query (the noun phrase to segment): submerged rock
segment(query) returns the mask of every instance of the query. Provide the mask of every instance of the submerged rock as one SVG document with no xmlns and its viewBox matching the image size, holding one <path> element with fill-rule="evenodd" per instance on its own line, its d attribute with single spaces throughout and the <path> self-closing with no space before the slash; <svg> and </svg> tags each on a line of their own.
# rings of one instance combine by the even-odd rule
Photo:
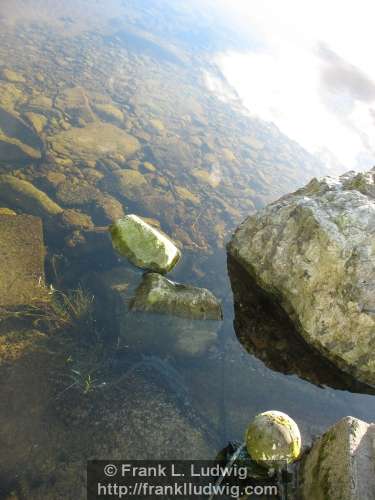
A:
<svg viewBox="0 0 375 500">
<path fill-rule="evenodd" d="M 0 74 L 0 78 L 1 78 L 9 82 L 16 83 L 23 83 L 25 82 L 25 78 L 20 74 L 13 70 L 6 68 L 5 68 L 1 70 Z"/>
<path fill-rule="evenodd" d="M 100 223 L 105 224 L 112 223 L 118 219 L 124 217 L 125 213 L 122 204 L 115 198 L 111 196 L 106 194 L 97 199 L 95 204 L 93 208 L 92 208 L 94 216 L 99 219 Z"/>
<path fill-rule="evenodd" d="M 56 107 L 62 110 L 70 116 L 72 120 L 79 122 L 90 123 L 95 121 L 95 116 L 90 106 L 89 101 L 84 88 L 77 86 L 78 87 L 66 88 L 60 93 L 56 100 Z"/>
<path fill-rule="evenodd" d="M 56 215 L 62 212 L 62 208 L 49 198 L 46 194 L 35 187 L 29 182 L 7 174 L 0 175 L 0 200 L 6 203 L 12 208 L 18 208 L 32 215 L 43 217 Z"/>
<path fill-rule="evenodd" d="M 27 215 L 0 215 L 0 306 L 13 306 L 26 305 L 47 298 L 44 289 L 44 250 L 42 222 L 39 218 Z"/>
<path fill-rule="evenodd" d="M 162 314 L 149 311 L 130 310 L 130 306 L 137 291 L 137 286 L 139 282 L 139 270 L 122 266 L 103 273 L 90 273 L 86 280 L 86 286 L 91 289 L 102 305 L 102 310 L 99 321 L 107 331 L 111 333 L 114 341 L 127 350 L 135 352 L 155 354 L 166 356 L 178 356 L 189 357 L 203 355 L 217 342 L 217 332 L 221 325 L 221 321 L 202 319 L 192 319 L 188 317 L 179 317 L 172 314 Z"/>
<path fill-rule="evenodd" d="M 4 81 L 0 81 L 0 86 L 1 104 L 2 108 L 13 112 L 17 106 L 24 103 L 27 99 L 27 95 L 22 92 L 16 85 Z"/>
<path fill-rule="evenodd" d="M 41 153 L 42 143 L 36 134 L 13 112 L 0 108 L 0 161 L 16 161 L 37 160 L 41 158 Z"/>
<path fill-rule="evenodd" d="M 87 230 L 95 228 L 93 222 L 90 216 L 84 213 L 71 209 L 66 209 L 61 213 L 60 218 L 61 223 L 63 227 L 70 229 L 85 229 Z"/>
<path fill-rule="evenodd" d="M 38 113 L 30 112 L 26 112 L 25 115 L 28 120 L 31 124 L 36 132 L 38 134 L 42 133 L 48 121 L 48 119 L 43 115 Z"/>
<path fill-rule="evenodd" d="M 146 312 L 134 311 L 126 312 L 126 308 L 124 307 L 119 326 L 119 337 L 120 345 L 140 353 L 150 353 L 165 356 L 171 356 L 187 358 L 205 355 L 216 344 L 218 337 L 218 331 L 221 325 L 221 321 L 211 320 L 202 320 L 185 318 L 171 315 Z"/>
<path fill-rule="evenodd" d="M 56 195 L 57 200 L 62 204 L 68 206 L 78 206 L 85 205 L 98 200 L 102 196 L 100 191 L 94 186 L 85 181 L 76 182 L 78 181 L 74 178 L 70 179 L 66 179 L 64 182 L 59 183 L 57 188 Z"/>
<path fill-rule="evenodd" d="M 136 170 L 128 169 L 123 170 L 115 173 L 114 177 L 115 181 L 114 190 L 120 197 L 135 202 L 143 197 L 148 186 L 147 178 L 141 173 Z"/>
<path fill-rule="evenodd" d="M 124 120 L 123 112 L 112 104 L 105 104 L 99 103 L 93 105 L 93 107 L 98 116 L 102 118 L 105 121 L 117 123 L 121 125 Z"/>
<path fill-rule="evenodd" d="M 119 254 L 125 256 L 135 265 L 142 268 L 162 272 L 168 272 L 175 266 L 181 257 L 181 253 L 172 240 L 160 230 L 150 225 L 141 218 L 133 214 L 127 215 L 110 226 L 110 230 L 113 246 Z"/>
<path fill-rule="evenodd" d="M 190 319 L 215 320 L 221 320 L 223 316 L 221 306 L 218 300 L 209 290 L 179 283 L 174 282 L 157 273 L 146 273 L 141 283 L 137 289 L 133 300 L 129 308 L 134 311 L 152 312 L 162 314 L 168 314 Z"/>
<path fill-rule="evenodd" d="M 300 492 L 302 500 L 318 499 L 341 500 L 372 500 L 375 496 L 375 477 L 374 473 L 375 463 L 374 445 L 375 435 L 375 424 L 370 424 L 349 416 L 344 418 L 334 425 L 320 438 L 314 444 L 300 467 Z"/>
<path fill-rule="evenodd" d="M 80 160 L 95 161 L 100 158 L 110 157 L 119 154 L 126 158 L 132 155 L 140 149 L 140 145 L 137 139 L 112 124 L 98 122 L 100 123 L 91 123 L 82 128 L 74 127 L 50 137 L 49 140 L 50 147 L 58 154 L 64 157 Z"/>
<path fill-rule="evenodd" d="M 313 346 L 340 368 L 368 384 L 375 384 L 374 344 L 375 328 L 375 298 L 374 291 L 375 269 L 375 198 L 374 191 L 375 169 L 364 174 L 348 173 L 337 179 L 327 177 L 320 180 L 314 179 L 305 187 L 276 201 L 242 223 L 228 246 L 229 253 L 255 281 L 266 292 L 285 310 L 307 342 Z"/>
</svg>

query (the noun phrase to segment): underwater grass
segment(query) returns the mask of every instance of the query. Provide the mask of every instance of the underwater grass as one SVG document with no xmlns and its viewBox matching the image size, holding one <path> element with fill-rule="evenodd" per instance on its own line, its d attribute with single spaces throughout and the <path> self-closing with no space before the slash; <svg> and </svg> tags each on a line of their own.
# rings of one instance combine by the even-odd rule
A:
<svg viewBox="0 0 375 500">
<path fill-rule="evenodd" d="M 15 308 L 0 308 L 0 322 L 13 319 L 31 320 L 33 327 L 47 326 L 53 330 L 59 329 L 72 330 L 78 329 L 87 332 L 94 323 L 94 296 L 80 286 L 76 289 L 65 292 L 57 290 L 52 287 L 44 289 L 45 293 L 42 299 L 39 298 L 25 305 Z"/>
</svg>

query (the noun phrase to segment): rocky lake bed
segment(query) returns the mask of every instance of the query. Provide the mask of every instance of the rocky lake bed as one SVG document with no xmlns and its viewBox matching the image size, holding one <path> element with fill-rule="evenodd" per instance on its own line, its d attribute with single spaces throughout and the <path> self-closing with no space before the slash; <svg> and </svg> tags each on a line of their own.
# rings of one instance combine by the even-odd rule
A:
<svg viewBox="0 0 375 500">
<path fill-rule="evenodd" d="M 300 427 L 304 451 L 341 418 L 351 415 L 357 419 L 338 424 L 341 435 L 350 436 L 354 457 L 360 438 L 366 448 L 374 430 L 369 426 L 375 410 L 373 357 L 374 317 L 374 171 L 325 179 L 327 168 L 274 125 L 249 115 L 213 63 L 210 50 L 199 51 L 180 37 L 163 23 L 150 23 L 150 7 L 143 2 L 112 2 L 120 23 L 98 5 L 85 11 L 87 0 L 67 1 L 54 11 L 47 0 L 37 0 L 37 14 L 17 0 L 13 10 L 0 15 L 0 497 L 9 500 L 85 498 L 85 466 L 88 459 L 213 459 L 231 440 L 242 440 L 252 416 L 271 409 L 288 413 Z M 314 490 L 310 474 L 319 450 L 311 454 L 302 473 L 306 492 Z M 329 458 L 319 471 L 324 480 L 335 470 Z M 219 82 L 225 98 L 210 89 L 207 78 Z M 160 2 L 154 1 L 155 12 L 160 12 Z M 343 463 L 341 474 L 350 474 Z"/>
</svg>

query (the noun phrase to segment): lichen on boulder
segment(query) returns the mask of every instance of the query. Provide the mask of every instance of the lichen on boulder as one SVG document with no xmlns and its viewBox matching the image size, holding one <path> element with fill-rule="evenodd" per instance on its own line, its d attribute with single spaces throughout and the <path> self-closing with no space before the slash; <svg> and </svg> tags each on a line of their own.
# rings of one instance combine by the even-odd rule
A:
<svg viewBox="0 0 375 500">
<path fill-rule="evenodd" d="M 319 439 L 314 442 L 312 447 L 302 461 L 299 471 L 299 497 L 303 500 L 318 499 L 341 500 L 372 500 L 375 496 L 375 478 L 374 471 L 375 461 L 374 452 L 375 424 L 370 424 L 353 417 L 349 416 L 343 418 L 327 430 Z"/>
<path fill-rule="evenodd" d="M 238 228 L 228 246 L 229 253 L 268 295 L 282 306 L 306 341 L 340 368 L 366 384 L 375 384 L 374 340 L 375 336 L 375 297 L 374 292 L 375 270 L 375 199 L 374 191 L 375 168 L 364 174 L 350 172 L 336 179 L 330 177 L 312 180 L 307 186 L 274 202 L 253 216 L 248 217 Z"/>
<path fill-rule="evenodd" d="M 119 254 L 126 257 L 135 265 L 142 268 L 164 273 L 170 271 L 178 262 L 181 256 L 181 252 L 170 238 L 161 231 L 150 225 L 141 218 L 134 214 L 130 214 L 119 220 L 110 226 L 110 230 L 113 246 Z"/>
</svg>

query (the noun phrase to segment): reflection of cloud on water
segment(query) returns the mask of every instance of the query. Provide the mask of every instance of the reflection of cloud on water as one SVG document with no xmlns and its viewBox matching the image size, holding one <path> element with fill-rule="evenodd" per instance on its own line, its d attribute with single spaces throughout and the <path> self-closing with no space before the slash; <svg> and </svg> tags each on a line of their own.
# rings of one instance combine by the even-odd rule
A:
<svg viewBox="0 0 375 500">
<path fill-rule="evenodd" d="M 322 89 L 320 70 L 321 63 L 314 53 L 309 55 L 303 51 L 291 49 L 284 53 L 276 55 L 265 53 L 227 53 L 219 55 L 217 61 L 230 83 L 238 92 L 244 104 L 253 115 L 274 123 L 285 133 L 312 153 L 317 153 L 323 150 L 328 151 L 336 158 L 335 165 L 345 165 L 338 168 L 344 170 L 356 166 L 357 156 L 365 150 L 371 154 L 375 149 L 368 139 L 368 132 L 372 130 L 371 115 L 362 103 L 355 105 L 348 115 L 348 105 L 344 98 L 328 92 Z"/>
<path fill-rule="evenodd" d="M 319 43 L 317 50 L 317 55 L 321 62 L 320 67 L 320 96 L 327 109 L 347 128 L 359 137 L 363 147 L 367 153 L 375 153 L 374 127 L 375 83 L 364 71 L 343 58 L 323 43 Z"/>
<path fill-rule="evenodd" d="M 210 91 L 214 93 L 222 100 L 226 102 L 238 98 L 238 96 L 233 89 L 231 89 L 227 82 L 226 82 L 224 78 L 220 78 L 211 73 L 207 71 L 203 71 L 203 76 L 205 84 Z"/>
<path fill-rule="evenodd" d="M 211 170 L 209 174 L 209 178 L 211 186 L 215 188 L 221 183 L 222 179 L 222 174 L 221 169 L 219 164 L 215 164 L 211 165 Z"/>
<path fill-rule="evenodd" d="M 218 54 L 216 61 L 231 86 L 235 88 L 243 102 L 253 115 L 274 123 L 285 133 L 312 153 L 323 152 L 322 158 L 330 154 L 330 163 L 341 169 L 370 167 L 375 159 L 374 111 L 375 107 L 375 64 L 368 49 L 374 40 L 374 31 L 371 21 L 374 8 L 370 1 L 364 0 L 362 7 L 333 0 L 328 3 L 321 0 L 311 3 L 288 0 L 277 2 L 273 0 L 248 2 L 241 0 L 234 7 L 232 2 L 222 0 L 221 4 L 229 11 L 237 11 L 239 29 L 246 25 L 250 38 L 256 36 L 259 43 L 251 50 L 240 52 L 229 51 Z"/>
</svg>

